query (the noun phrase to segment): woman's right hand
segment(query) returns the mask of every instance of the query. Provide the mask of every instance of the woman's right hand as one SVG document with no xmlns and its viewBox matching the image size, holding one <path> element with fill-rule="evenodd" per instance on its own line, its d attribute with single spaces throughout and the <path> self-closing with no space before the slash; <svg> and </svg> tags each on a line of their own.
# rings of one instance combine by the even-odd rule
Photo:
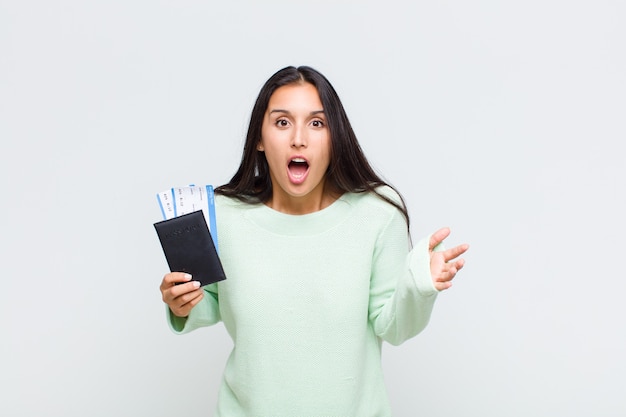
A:
<svg viewBox="0 0 626 417">
<path fill-rule="evenodd" d="M 201 301 L 204 295 L 204 291 L 200 287 L 199 281 L 192 281 L 191 275 L 183 272 L 172 272 L 165 275 L 160 286 L 163 301 L 168 305 L 173 314 L 179 317 L 187 317 L 193 307 Z"/>
</svg>

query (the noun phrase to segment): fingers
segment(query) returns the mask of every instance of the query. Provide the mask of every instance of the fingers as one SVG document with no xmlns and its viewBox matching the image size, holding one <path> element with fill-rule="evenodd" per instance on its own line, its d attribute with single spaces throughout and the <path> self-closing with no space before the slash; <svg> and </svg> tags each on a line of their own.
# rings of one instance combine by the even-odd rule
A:
<svg viewBox="0 0 626 417">
<path fill-rule="evenodd" d="M 162 291 L 175 285 L 179 283 L 190 281 L 192 277 L 190 274 L 182 272 L 172 272 L 165 275 L 163 279 L 160 287 Z"/>
<path fill-rule="evenodd" d="M 435 282 L 434 285 L 437 291 L 443 291 L 450 288 L 452 285 L 452 283 L 448 281 L 449 282 Z"/>
<path fill-rule="evenodd" d="M 184 294 L 178 297 L 171 301 L 168 305 L 170 309 L 176 316 L 183 317 L 187 317 L 195 305 L 196 305 L 203 299 L 204 295 L 204 291 L 198 288 L 198 289 Z"/>
<path fill-rule="evenodd" d="M 464 253 L 469 249 L 469 245 L 467 244 L 462 244 L 442 252 L 445 262 L 447 262 L 451 261 L 455 259 Z"/>
<path fill-rule="evenodd" d="M 172 272 L 164 276 L 160 288 L 163 300 L 174 314 L 181 317 L 186 317 L 194 306 L 203 298 L 204 292 L 200 287 L 199 281 L 191 281 L 192 277 L 188 274 L 180 272 Z"/>
<path fill-rule="evenodd" d="M 446 238 L 450 235 L 450 230 L 447 226 L 438 230 L 431 235 L 429 243 L 429 250 L 431 251 Z"/>
<path fill-rule="evenodd" d="M 433 281 L 434 285 L 437 290 L 442 291 L 451 287 L 452 285 L 452 281 L 455 277 L 458 271 L 463 267 L 464 263 L 464 259 L 460 259 L 454 262 L 445 263 L 437 275 L 433 277 Z"/>
<path fill-rule="evenodd" d="M 446 290 L 452 286 L 452 282 L 459 270 L 463 268 L 465 264 L 465 260 L 458 257 L 466 252 L 469 248 L 469 244 L 462 244 L 446 250 L 431 253 L 431 274 L 435 288 L 439 291 Z M 431 240 L 436 240 L 447 232 L 449 235 L 449 230 L 442 229 L 432 235 L 436 238 Z"/>
<path fill-rule="evenodd" d="M 455 276 L 459 270 L 463 267 L 464 261 L 459 259 L 458 261 L 444 264 L 439 272 L 435 278 L 436 281 L 440 282 L 444 282 L 451 281 Z"/>
</svg>

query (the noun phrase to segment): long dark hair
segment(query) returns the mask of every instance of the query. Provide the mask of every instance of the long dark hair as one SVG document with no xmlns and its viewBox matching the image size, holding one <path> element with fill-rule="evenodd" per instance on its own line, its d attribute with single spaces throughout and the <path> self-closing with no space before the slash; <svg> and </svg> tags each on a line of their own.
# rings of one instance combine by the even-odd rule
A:
<svg viewBox="0 0 626 417">
<path fill-rule="evenodd" d="M 258 151 L 257 146 L 261 139 L 262 124 L 270 98 L 276 89 L 282 86 L 301 83 L 310 83 L 317 89 L 326 118 L 331 140 L 330 162 L 326 175 L 326 183 L 333 191 L 361 193 L 372 192 L 400 210 L 409 226 L 409 216 L 405 203 L 398 191 L 379 177 L 372 168 L 365 156 L 352 128 L 342 104 L 335 90 L 328 80 L 319 72 L 308 66 L 293 67 L 289 66 L 278 71 L 268 79 L 260 91 L 252 111 L 241 162 L 237 171 L 228 183 L 216 188 L 216 193 L 237 198 L 248 203 L 266 202 L 272 195 L 272 186 L 268 164 L 264 152 Z M 377 188 L 385 185 L 391 187 L 400 197 L 399 203 L 378 192 Z"/>
</svg>

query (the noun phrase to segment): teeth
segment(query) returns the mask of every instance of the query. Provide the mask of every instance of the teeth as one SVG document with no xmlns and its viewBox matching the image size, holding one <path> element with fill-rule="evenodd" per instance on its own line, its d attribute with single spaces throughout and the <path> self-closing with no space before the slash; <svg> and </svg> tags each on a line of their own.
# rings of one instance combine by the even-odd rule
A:
<svg viewBox="0 0 626 417">
<path fill-rule="evenodd" d="M 304 163 L 307 161 L 303 158 L 295 158 L 291 160 L 292 162 L 299 163 Z"/>
</svg>

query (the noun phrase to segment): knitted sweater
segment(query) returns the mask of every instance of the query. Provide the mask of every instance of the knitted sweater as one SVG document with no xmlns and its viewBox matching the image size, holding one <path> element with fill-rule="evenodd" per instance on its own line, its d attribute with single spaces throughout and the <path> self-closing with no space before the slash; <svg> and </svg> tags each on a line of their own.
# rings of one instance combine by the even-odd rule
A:
<svg viewBox="0 0 626 417">
<path fill-rule="evenodd" d="M 371 193 L 346 193 L 328 207 L 318 212 L 304 215 L 290 215 L 278 212 L 262 204 L 252 205 L 222 196 L 216 196 L 217 227 L 220 254 L 227 280 L 204 287 L 205 296 L 186 319 L 168 314 L 168 322 L 175 333 L 184 333 L 222 321 L 233 340 L 234 346 L 226 365 L 218 400 L 216 417 L 382 417 L 391 415 L 381 364 L 381 341 L 398 344 L 416 335 L 427 325 L 437 293 L 430 276 L 427 238 L 421 241 L 410 252 L 406 223 L 400 211 Z M 383 192 L 395 199 L 399 198 L 390 188 L 382 188 Z"/>
</svg>

